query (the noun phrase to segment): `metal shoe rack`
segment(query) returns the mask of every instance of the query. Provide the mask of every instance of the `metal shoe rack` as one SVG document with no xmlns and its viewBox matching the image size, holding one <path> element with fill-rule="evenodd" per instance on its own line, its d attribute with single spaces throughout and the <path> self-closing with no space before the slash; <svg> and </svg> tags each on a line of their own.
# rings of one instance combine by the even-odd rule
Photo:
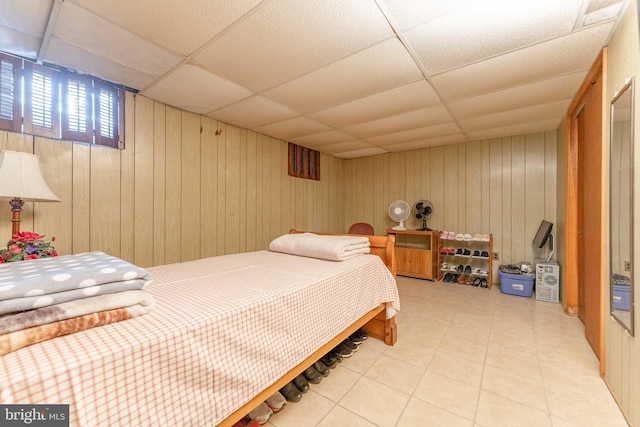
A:
<svg viewBox="0 0 640 427">
<path fill-rule="evenodd" d="M 439 241 L 438 260 L 438 280 L 443 280 L 447 274 L 456 274 L 456 279 L 453 283 L 459 283 L 457 279 L 462 276 L 467 278 L 468 282 L 463 284 L 472 285 L 477 278 L 482 279 L 486 279 L 487 288 L 492 288 L 492 260 L 493 238 L 492 234 L 488 234 L 488 241 L 475 239 L 474 236 L 482 236 L 478 234 L 473 234 L 471 240 L 457 240 L 456 237 L 444 239 L 441 234 Z"/>
</svg>

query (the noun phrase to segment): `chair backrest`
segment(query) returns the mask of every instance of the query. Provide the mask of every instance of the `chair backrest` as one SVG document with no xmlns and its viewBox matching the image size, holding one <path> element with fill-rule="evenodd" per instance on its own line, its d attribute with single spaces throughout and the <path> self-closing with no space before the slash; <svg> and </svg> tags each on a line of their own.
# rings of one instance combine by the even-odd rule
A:
<svg viewBox="0 0 640 427">
<path fill-rule="evenodd" d="M 375 235 L 373 226 L 367 223 L 356 223 L 350 226 L 348 233 L 350 234 L 371 235 Z"/>
</svg>

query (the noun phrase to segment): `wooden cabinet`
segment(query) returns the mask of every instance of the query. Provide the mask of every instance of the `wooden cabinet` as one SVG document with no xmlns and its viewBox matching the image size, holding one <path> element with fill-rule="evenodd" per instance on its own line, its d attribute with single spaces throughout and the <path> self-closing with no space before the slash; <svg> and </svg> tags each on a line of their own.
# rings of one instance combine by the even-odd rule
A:
<svg viewBox="0 0 640 427">
<path fill-rule="evenodd" d="M 387 229 L 387 235 L 393 234 L 396 238 L 395 254 L 396 258 L 397 275 L 433 280 L 437 277 L 438 273 L 437 265 L 438 259 L 438 241 L 439 231 L 400 230 Z"/>
</svg>

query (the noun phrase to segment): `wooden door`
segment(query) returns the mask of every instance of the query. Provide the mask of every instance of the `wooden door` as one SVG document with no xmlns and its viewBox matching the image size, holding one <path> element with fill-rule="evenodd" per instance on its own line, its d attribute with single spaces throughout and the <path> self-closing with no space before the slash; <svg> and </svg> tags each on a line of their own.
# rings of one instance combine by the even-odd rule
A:
<svg viewBox="0 0 640 427">
<path fill-rule="evenodd" d="M 577 116 L 578 140 L 578 190 L 577 194 L 578 212 L 578 313 L 585 326 L 585 334 L 596 355 L 600 358 L 602 304 L 601 297 L 602 257 L 601 253 L 602 243 L 602 217 L 601 213 L 602 185 L 602 77 L 600 73 L 592 83 L 590 88 L 583 97 L 584 104 Z"/>
</svg>

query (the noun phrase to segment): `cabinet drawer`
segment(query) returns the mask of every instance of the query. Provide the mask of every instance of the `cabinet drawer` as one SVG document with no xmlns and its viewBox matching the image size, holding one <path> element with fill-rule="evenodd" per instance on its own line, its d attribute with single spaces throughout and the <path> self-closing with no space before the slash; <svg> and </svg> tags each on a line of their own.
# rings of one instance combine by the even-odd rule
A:
<svg viewBox="0 0 640 427">
<path fill-rule="evenodd" d="M 408 275 L 426 278 L 432 278 L 433 274 L 432 267 L 432 251 L 412 249 L 400 248 L 396 247 L 396 256 L 397 270 L 398 274 Z"/>
</svg>

